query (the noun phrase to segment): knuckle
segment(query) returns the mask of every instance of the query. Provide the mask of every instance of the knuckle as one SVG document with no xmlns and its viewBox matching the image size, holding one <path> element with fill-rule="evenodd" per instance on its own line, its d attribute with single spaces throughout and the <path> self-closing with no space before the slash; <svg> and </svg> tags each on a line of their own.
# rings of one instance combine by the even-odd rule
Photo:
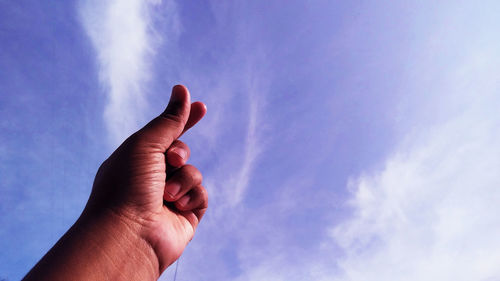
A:
<svg viewBox="0 0 500 281">
<path fill-rule="evenodd" d="M 199 191 L 201 196 L 203 200 L 203 201 L 208 202 L 208 193 L 206 189 L 202 186 L 200 184 L 199 189 Z"/>
<path fill-rule="evenodd" d="M 177 147 L 184 148 L 186 146 L 185 143 L 177 139 L 178 140 L 174 140 L 171 145 L 171 147 Z"/>
<path fill-rule="evenodd" d="M 156 151 L 163 151 L 163 143 L 173 143 L 171 136 L 166 136 L 154 133 L 150 130 L 141 130 L 136 132 L 132 135 L 126 140 L 127 144 L 127 147 L 133 148 L 144 149 L 148 149 Z"/>
<path fill-rule="evenodd" d="M 175 150 L 177 151 L 181 150 L 185 151 L 186 155 L 189 156 L 190 152 L 190 150 L 188 146 L 183 142 L 179 140 L 174 140 L 170 146 L 168 150 L 171 151 Z"/>
<path fill-rule="evenodd" d="M 196 187 L 197 199 L 197 204 L 196 209 L 206 209 L 208 206 L 208 195 L 206 189 L 202 186 L 200 185 Z"/>
<path fill-rule="evenodd" d="M 197 185 L 201 183 L 202 181 L 202 175 L 201 173 L 195 166 L 191 165 L 188 164 L 188 165 L 183 166 L 183 170 L 184 174 L 188 176 L 193 184 L 193 185 Z"/>
<path fill-rule="evenodd" d="M 160 115 L 160 119 L 161 118 L 170 122 L 176 123 L 178 124 L 182 124 L 183 122 L 183 117 L 178 114 L 166 113 L 164 113 Z"/>
</svg>

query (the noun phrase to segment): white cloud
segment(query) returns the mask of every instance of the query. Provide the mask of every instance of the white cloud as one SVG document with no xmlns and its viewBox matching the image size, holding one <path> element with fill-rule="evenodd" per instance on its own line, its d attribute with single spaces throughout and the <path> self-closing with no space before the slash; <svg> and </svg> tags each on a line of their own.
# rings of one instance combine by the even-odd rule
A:
<svg viewBox="0 0 500 281">
<path fill-rule="evenodd" d="M 145 1 L 139 0 L 111 0 L 107 1 L 88 0 L 80 2 L 79 10 L 81 21 L 95 49 L 100 69 L 99 76 L 107 96 L 107 102 L 104 114 L 104 118 L 108 131 L 110 144 L 114 147 L 121 142 L 146 121 L 143 116 L 147 109 L 146 93 L 145 84 L 151 75 L 150 64 L 155 51 L 161 40 L 160 36 L 156 34 L 152 24 L 153 18 L 153 9 L 162 1 L 154 0 Z M 170 5 L 169 17 L 175 17 L 175 6 Z"/>
<path fill-rule="evenodd" d="M 242 200 L 248 186 L 253 169 L 258 156 L 260 154 L 262 146 L 261 142 L 260 131 L 263 129 L 258 127 L 260 122 L 258 117 L 261 113 L 258 111 L 263 109 L 258 100 L 260 96 L 256 95 L 251 95 L 257 92 L 254 86 L 249 88 L 247 88 L 249 97 L 249 110 L 247 128 L 245 140 L 243 161 L 237 174 L 237 176 L 232 184 L 233 188 L 228 194 L 227 200 L 234 206 L 238 205 Z"/>
<path fill-rule="evenodd" d="M 500 147 L 499 120 L 493 121 L 481 118 L 473 118 L 468 122 L 458 118 L 436 128 L 426 139 L 408 152 L 404 149 L 389 159 L 383 171 L 374 175 L 361 177 L 353 186 L 355 195 L 351 203 L 355 211 L 353 218 L 335 228 L 333 235 L 346 252 L 346 257 L 340 260 L 340 264 L 346 275 L 344 280 L 485 280 L 493 277 L 500 278 L 498 263 L 500 259 L 500 204 L 500 178 L 497 173 L 500 169 Z"/>
<path fill-rule="evenodd" d="M 456 63 L 440 73 L 432 70 L 429 74 L 440 79 L 430 92 L 419 96 L 427 102 L 413 103 L 416 108 L 422 106 L 423 111 L 416 110 L 417 120 L 413 124 L 416 130 L 406 129 L 409 133 L 401 145 L 386 162 L 384 168 L 380 171 L 364 175 L 352 181 L 350 186 L 353 196 L 349 204 L 354 212 L 352 217 L 332 229 L 332 236 L 344 251 L 344 255 L 337 260 L 342 273 L 337 280 L 500 280 L 500 209 L 500 118 L 497 112 L 500 107 L 500 89 L 497 79 L 499 57 L 493 48 L 482 47 L 468 50 Z"/>
</svg>

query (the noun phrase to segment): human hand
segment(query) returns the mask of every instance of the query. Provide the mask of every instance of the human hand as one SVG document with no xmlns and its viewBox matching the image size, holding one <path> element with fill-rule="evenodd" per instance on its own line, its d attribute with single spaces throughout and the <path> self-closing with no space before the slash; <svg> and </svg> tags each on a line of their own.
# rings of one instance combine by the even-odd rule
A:
<svg viewBox="0 0 500 281">
<path fill-rule="evenodd" d="M 173 88 L 170 102 L 164 112 L 126 140 L 100 167 L 95 179 L 90 198 L 83 215 L 93 216 L 100 213 L 112 212 L 118 218 L 131 225 L 129 229 L 150 245 L 153 249 L 158 261 L 160 273 L 180 256 L 188 242 L 192 239 L 198 224 L 207 207 L 207 192 L 201 184 L 202 180 L 201 173 L 193 166 L 185 164 L 189 155 L 189 147 L 177 139 L 188 129 L 197 123 L 206 113 L 206 106 L 200 102 L 190 103 L 189 91 L 183 86 L 178 85 Z"/>
</svg>

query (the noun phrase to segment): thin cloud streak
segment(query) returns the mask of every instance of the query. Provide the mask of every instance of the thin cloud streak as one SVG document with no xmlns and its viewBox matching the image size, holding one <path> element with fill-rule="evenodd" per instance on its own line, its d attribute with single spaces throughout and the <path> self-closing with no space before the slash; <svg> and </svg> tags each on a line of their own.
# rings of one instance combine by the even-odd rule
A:
<svg viewBox="0 0 500 281">
<path fill-rule="evenodd" d="M 115 146 L 121 142 L 144 122 L 144 113 L 148 107 L 145 97 L 145 84 L 151 76 L 150 62 L 159 43 L 159 38 L 155 37 L 155 33 L 152 24 L 151 10 L 152 6 L 158 5 L 161 1 L 149 1 L 133 0 L 119 1 L 115 0 L 107 1 L 88 0 L 80 2 L 79 9 L 81 22 L 95 49 L 99 66 L 99 77 L 108 100 L 104 113 L 104 118 L 108 131 L 109 142 L 111 146 Z"/>
<path fill-rule="evenodd" d="M 251 94 L 248 94 L 251 100 L 249 103 L 249 115 L 245 142 L 243 162 L 236 178 L 233 191 L 229 194 L 230 196 L 229 201 L 233 207 L 240 203 L 248 187 L 254 166 L 260 152 L 259 144 L 261 143 L 258 130 L 259 116 L 261 115 L 259 106 L 257 100 L 251 97 Z M 249 91 L 249 93 L 253 93 L 255 91 Z"/>
</svg>

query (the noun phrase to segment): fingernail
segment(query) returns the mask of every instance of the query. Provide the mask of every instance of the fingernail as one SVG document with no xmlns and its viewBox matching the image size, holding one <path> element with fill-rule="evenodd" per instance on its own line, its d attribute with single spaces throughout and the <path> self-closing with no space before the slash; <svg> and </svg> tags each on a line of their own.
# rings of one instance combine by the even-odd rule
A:
<svg viewBox="0 0 500 281">
<path fill-rule="evenodd" d="M 162 114 L 168 115 L 172 115 L 177 116 L 183 113 L 184 108 L 184 104 L 186 101 L 186 95 L 185 91 L 186 91 L 185 87 L 181 85 L 177 85 L 173 87 L 171 95 L 170 100 L 166 108 Z"/>
<path fill-rule="evenodd" d="M 175 197 L 179 191 L 181 187 L 179 183 L 175 182 L 169 182 L 165 188 L 165 190 L 171 197 Z"/>
<path fill-rule="evenodd" d="M 190 196 L 188 195 L 183 196 L 182 198 L 178 200 L 178 204 L 182 206 L 186 206 L 190 199 Z"/>
<path fill-rule="evenodd" d="M 170 97 L 170 102 L 176 102 L 182 99 L 183 98 L 183 94 L 182 92 L 184 87 L 181 85 L 175 85 L 172 90 L 171 99 Z"/>
<path fill-rule="evenodd" d="M 180 158 L 185 159 L 186 159 L 187 155 L 186 151 L 184 149 L 178 148 L 173 148 L 171 151 L 179 156 Z"/>
</svg>

